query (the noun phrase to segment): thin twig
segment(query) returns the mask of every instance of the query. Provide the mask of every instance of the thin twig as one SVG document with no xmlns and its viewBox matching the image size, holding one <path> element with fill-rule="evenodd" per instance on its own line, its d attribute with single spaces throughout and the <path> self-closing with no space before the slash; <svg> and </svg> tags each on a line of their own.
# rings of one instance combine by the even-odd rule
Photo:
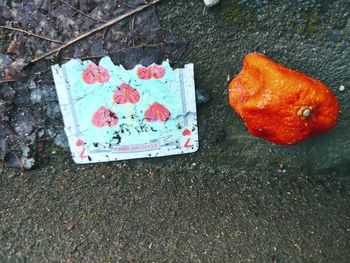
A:
<svg viewBox="0 0 350 263">
<path fill-rule="evenodd" d="M 85 13 L 78 9 L 66 2 L 62 0 L 59 1 L 62 2 L 64 4 L 68 6 L 74 10 L 82 15 L 87 17 L 100 23 L 106 23 L 106 21 L 104 20 L 100 20 L 102 19 L 95 18 Z"/>
<path fill-rule="evenodd" d="M 17 135 L 17 133 L 13 127 L 9 124 L 3 120 L 0 119 L 0 123 L 4 125 L 4 127 L 5 125 L 7 129 L 15 135 Z"/>
<path fill-rule="evenodd" d="M 60 44 L 63 44 L 63 42 L 56 40 L 41 36 L 31 32 L 18 28 L 11 27 L 7 26 L 0 26 L 0 28 L 16 31 L 17 31 L 30 35 L 30 36 L 34 36 L 38 38 L 44 39 L 44 40 Z"/>
<path fill-rule="evenodd" d="M 104 30 L 102 38 L 102 41 L 104 41 L 107 33 L 108 28 L 107 26 Z"/>
<path fill-rule="evenodd" d="M 134 31 L 135 27 L 135 23 L 136 15 L 134 15 L 132 21 L 131 26 L 131 30 Z"/>
<path fill-rule="evenodd" d="M 134 15 L 132 20 L 131 27 L 131 32 L 134 32 L 135 27 L 135 23 L 136 15 Z M 134 36 L 132 36 L 133 48 L 135 45 L 135 41 Z"/>
<path fill-rule="evenodd" d="M 32 60 L 31 63 L 33 63 L 53 54 L 58 53 L 63 49 L 64 49 L 73 44 L 81 40 L 86 37 L 114 24 L 134 14 L 143 10 L 144 9 L 161 1 L 162 0 L 153 0 L 153 1 L 149 3 L 136 8 L 120 16 L 119 16 L 96 28 L 86 32 L 82 34 L 77 37 L 70 40 L 61 46 L 52 50 L 45 54 Z"/>
<path fill-rule="evenodd" d="M 22 162 L 18 156 L 14 151 L 13 153 L 19 164 L 20 172 L 21 173 L 25 172 L 24 171 L 24 166 Z"/>
<path fill-rule="evenodd" d="M 43 137 L 45 138 L 40 138 L 35 141 L 35 142 L 39 142 L 48 141 L 52 139 L 51 137 Z"/>
<path fill-rule="evenodd" d="M 12 82 L 15 82 L 19 80 L 14 79 L 10 79 L 8 80 L 0 80 L 0 84 Z"/>
<path fill-rule="evenodd" d="M 119 49 L 113 52 L 110 53 L 113 54 L 114 54 L 118 52 L 126 49 L 130 49 L 145 48 L 158 47 L 164 45 L 164 42 L 160 42 L 162 43 L 154 44 L 142 44 L 131 47 L 127 47 Z"/>
</svg>

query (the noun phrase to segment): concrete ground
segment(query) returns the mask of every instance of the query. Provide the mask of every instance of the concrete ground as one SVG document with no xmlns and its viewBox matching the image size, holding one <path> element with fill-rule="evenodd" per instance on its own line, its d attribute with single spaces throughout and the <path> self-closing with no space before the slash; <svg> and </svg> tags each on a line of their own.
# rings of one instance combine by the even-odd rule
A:
<svg viewBox="0 0 350 263">
<path fill-rule="evenodd" d="M 210 102 L 198 109 L 201 149 L 192 155 L 81 166 L 73 163 L 68 152 L 52 147 L 47 148 L 39 166 L 34 170 L 13 178 L 14 171 L 3 171 L 0 177 L 0 262 L 258 262 L 350 262 L 350 114 L 349 110 L 350 74 L 350 2 L 343 0 L 284 0 L 263 2 L 251 0 L 223 0 L 220 6 L 207 10 L 201 1 L 165 0 L 157 8 L 163 30 L 189 39 L 188 50 L 183 58 L 173 64 L 179 66 L 189 62 L 195 62 L 196 86 L 206 90 L 211 96 Z M 332 89 L 340 102 L 341 112 L 338 126 L 329 133 L 291 147 L 281 147 L 250 136 L 239 118 L 229 107 L 227 101 L 227 78 L 239 73 L 243 56 L 252 51 L 263 52 L 275 60 L 320 79 Z M 338 90 L 341 85 L 346 86 L 344 91 Z"/>
</svg>

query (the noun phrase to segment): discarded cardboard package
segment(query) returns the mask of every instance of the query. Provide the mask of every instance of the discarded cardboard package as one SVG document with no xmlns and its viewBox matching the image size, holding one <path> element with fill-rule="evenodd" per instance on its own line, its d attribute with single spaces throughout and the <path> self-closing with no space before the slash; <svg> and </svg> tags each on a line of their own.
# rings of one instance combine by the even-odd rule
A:
<svg viewBox="0 0 350 263">
<path fill-rule="evenodd" d="M 172 69 L 168 61 L 164 61 L 161 65 L 152 64 L 148 67 L 139 65 L 128 71 L 122 66 L 115 66 L 109 57 L 103 57 L 97 65 L 90 61 L 71 60 L 62 66 L 54 65 L 52 69 L 57 92 L 72 155 L 75 163 L 91 163 L 149 157 L 155 157 L 195 152 L 198 148 L 198 133 L 195 94 L 193 64 L 187 64 L 183 69 Z"/>
</svg>

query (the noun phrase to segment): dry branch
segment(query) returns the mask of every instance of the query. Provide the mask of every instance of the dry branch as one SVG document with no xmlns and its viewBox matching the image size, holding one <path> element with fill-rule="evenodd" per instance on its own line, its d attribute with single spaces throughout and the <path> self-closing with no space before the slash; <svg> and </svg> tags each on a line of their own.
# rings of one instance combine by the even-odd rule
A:
<svg viewBox="0 0 350 263">
<path fill-rule="evenodd" d="M 31 63 L 34 63 L 44 58 L 53 54 L 58 53 L 63 49 L 64 49 L 73 44 L 97 32 L 114 24 L 136 13 L 137 13 L 150 6 L 160 2 L 162 0 L 154 0 L 149 3 L 138 7 L 134 9 L 129 11 L 124 14 L 112 19 L 98 27 L 86 32 L 82 34 L 77 37 L 70 40 L 61 46 L 50 51 L 43 55 L 32 60 Z"/>
</svg>

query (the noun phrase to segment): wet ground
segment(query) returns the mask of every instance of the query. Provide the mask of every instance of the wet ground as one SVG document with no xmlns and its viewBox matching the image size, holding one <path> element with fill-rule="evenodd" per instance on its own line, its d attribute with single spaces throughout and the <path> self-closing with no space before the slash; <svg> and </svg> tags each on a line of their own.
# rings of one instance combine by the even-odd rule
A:
<svg viewBox="0 0 350 263">
<path fill-rule="evenodd" d="M 37 169 L 15 177 L 13 171 L 4 171 L 0 179 L 0 262 L 79 262 L 267 262 L 350 262 L 350 125 L 349 121 L 350 63 L 350 4 L 346 0 L 330 1 L 270 1 L 266 4 L 255 0 L 235 1 L 223 0 L 221 5 L 209 10 L 204 8 L 202 1 L 165 1 L 157 7 L 163 30 L 183 36 L 190 41 L 188 50 L 182 59 L 173 64 L 179 66 L 189 62 L 195 62 L 196 86 L 205 89 L 211 96 L 210 102 L 198 109 L 201 149 L 192 155 L 81 166 L 73 164 L 68 153 L 52 146 L 47 148 Z M 250 136 L 239 118 L 227 105 L 227 78 L 239 73 L 243 56 L 250 51 L 259 51 L 290 67 L 304 72 L 323 81 L 334 91 L 341 104 L 339 125 L 329 133 L 288 148 L 275 145 Z M 346 86 L 344 91 L 338 90 L 341 85 Z"/>
</svg>

